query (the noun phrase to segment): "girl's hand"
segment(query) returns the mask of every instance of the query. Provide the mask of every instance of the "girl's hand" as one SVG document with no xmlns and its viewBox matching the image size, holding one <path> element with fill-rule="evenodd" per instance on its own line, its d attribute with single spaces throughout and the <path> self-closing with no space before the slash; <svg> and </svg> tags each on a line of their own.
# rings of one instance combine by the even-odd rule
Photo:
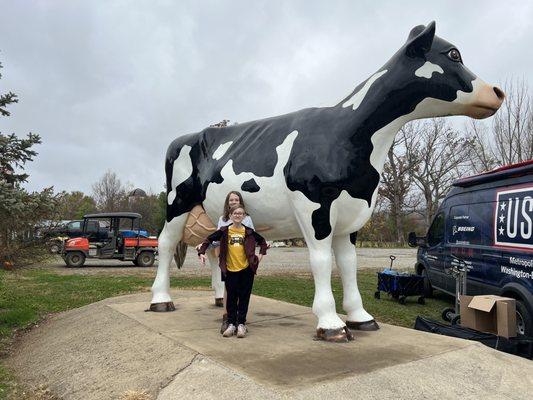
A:
<svg viewBox="0 0 533 400">
<path fill-rule="evenodd" d="M 205 254 L 201 254 L 200 253 L 199 258 L 203 266 L 205 266 L 206 258 Z"/>
<path fill-rule="evenodd" d="M 203 244 L 200 244 L 195 247 L 196 251 L 199 251 L 202 245 Z"/>
</svg>

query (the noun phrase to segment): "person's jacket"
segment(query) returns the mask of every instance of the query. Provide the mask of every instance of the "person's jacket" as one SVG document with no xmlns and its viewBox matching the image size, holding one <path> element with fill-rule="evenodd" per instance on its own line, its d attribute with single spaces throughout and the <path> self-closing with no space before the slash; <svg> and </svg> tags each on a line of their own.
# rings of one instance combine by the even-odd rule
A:
<svg viewBox="0 0 533 400">
<path fill-rule="evenodd" d="M 245 254 L 247 258 L 249 266 L 255 274 L 258 267 L 258 258 L 255 254 L 255 248 L 258 244 L 260 247 L 260 254 L 267 255 L 267 243 L 263 237 L 252 229 L 243 225 L 245 229 L 244 246 Z M 228 230 L 229 226 L 224 226 L 207 237 L 198 251 L 198 255 L 205 254 L 207 247 L 214 241 L 220 241 L 219 267 L 225 275 L 227 271 L 228 236 Z"/>
</svg>

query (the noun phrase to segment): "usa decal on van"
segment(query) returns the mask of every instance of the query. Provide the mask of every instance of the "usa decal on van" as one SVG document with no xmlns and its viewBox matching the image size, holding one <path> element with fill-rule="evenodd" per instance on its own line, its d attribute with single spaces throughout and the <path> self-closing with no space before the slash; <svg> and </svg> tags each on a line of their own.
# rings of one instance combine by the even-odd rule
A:
<svg viewBox="0 0 533 400">
<path fill-rule="evenodd" d="M 533 186 L 529 186 L 510 190 L 497 191 L 497 198 L 496 207 L 494 215 L 494 242 L 496 246 L 511 247 L 533 250 Z"/>
</svg>

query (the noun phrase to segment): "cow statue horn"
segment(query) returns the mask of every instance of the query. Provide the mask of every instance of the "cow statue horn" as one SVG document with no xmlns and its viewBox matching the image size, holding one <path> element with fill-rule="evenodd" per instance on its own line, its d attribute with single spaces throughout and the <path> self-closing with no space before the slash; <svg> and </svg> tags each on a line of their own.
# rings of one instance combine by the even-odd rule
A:
<svg viewBox="0 0 533 400">
<path fill-rule="evenodd" d="M 339 103 L 329 107 L 309 108 L 283 115 L 229 126 L 209 127 L 197 133 L 180 136 L 170 144 L 166 156 L 167 213 L 165 226 L 159 238 L 159 264 L 152 290 L 151 310 L 168 311 L 175 309 L 169 291 L 169 267 L 177 244 L 183 241 L 193 245 L 213 229 L 228 192 L 239 189 L 255 225 L 267 240 L 276 240 L 303 237 L 307 243 L 315 286 L 315 294 L 312 309 L 317 318 L 316 335 L 321 339 L 332 341 L 346 341 L 352 337 L 348 328 L 358 330 L 377 330 L 378 326 L 373 317 L 364 309 L 356 278 L 356 254 L 353 239 L 370 217 L 375 206 L 380 178 L 388 152 L 399 129 L 408 122 L 416 119 L 452 115 L 464 115 L 476 118 L 486 118 L 494 114 L 502 104 L 505 95 L 500 89 L 487 84 L 467 69 L 456 46 L 435 35 L 435 22 L 412 29 L 406 43 L 380 68 Z M 332 250 L 339 268 L 343 287 L 343 308 L 347 315 L 345 323 L 337 314 L 331 286 Z M 223 289 L 216 261 L 211 257 L 215 294 L 218 298 Z"/>
</svg>

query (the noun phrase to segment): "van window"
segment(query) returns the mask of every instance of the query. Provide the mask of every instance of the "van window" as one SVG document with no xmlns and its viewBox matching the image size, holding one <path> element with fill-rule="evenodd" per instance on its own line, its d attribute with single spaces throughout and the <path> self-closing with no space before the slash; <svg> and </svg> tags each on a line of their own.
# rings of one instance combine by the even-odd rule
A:
<svg viewBox="0 0 533 400">
<path fill-rule="evenodd" d="M 478 245 L 491 246 L 493 233 L 493 215 L 495 207 L 495 202 L 486 202 L 482 203 L 476 203 L 459 205 L 451 207 L 450 210 L 448 242 L 452 244 L 469 245 Z"/>
<path fill-rule="evenodd" d="M 428 231 L 427 242 L 429 246 L 434 246 L 442 242 L 444 238 L 444 232 L 445 222 L 444 213 L 442 212 L 435 217 L 431 226 Z"/>
</svg>

